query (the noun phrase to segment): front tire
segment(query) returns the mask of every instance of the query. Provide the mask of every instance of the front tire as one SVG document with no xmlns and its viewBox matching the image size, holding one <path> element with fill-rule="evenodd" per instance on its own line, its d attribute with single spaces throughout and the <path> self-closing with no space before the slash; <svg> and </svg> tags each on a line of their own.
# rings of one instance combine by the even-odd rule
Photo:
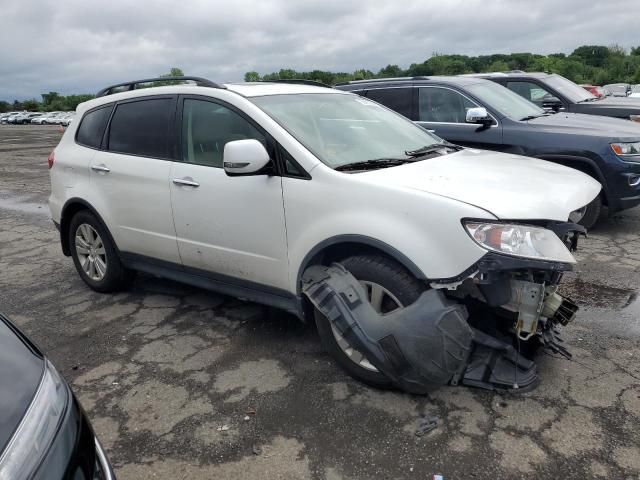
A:
<svg viewBox="0 0 640 480">
<path fill-rule="evenodd" d="M 583 226 L 588 229 L 592 228 L 598 221 L 602 213 L 603 202 L 600 194 L 589 203 L 585 206 L 580 218 L 575 222 Z M 576 213 L 581 211 L 572 212 L 572 215 Z"/>
<path fill-rule="evenodd" d="M 69 233 L 69 243 L 75 267 L 83 281 L 93 290 L 104 293 L 117 291 L 127 288 L 133 279 L 134 272 L 125 268 L 122 264 L 108 230 L 89 210 L 82 210 L 74 215 L 70 223 Z"/>
<path fill-rule="evenodd" d="M 411 304 L 417 300 L 420 295 L 426 288 L 425 284 L 419 281 L 398 263 L 384 256 L 376 254 L 368 254 L 349 257 L 340 262 L 366 289 L 373 306 L 382 315 Z M 331 322 L 315 308 L 315 320 L 323 346 L 327 351 L 344 370 L 357 380 L 374 387 L 387 389 L 393 386 L 387 377 L 376 369 L 356 350 L 351 348 L 346 341 L 332 326 Z"/>
</svg>

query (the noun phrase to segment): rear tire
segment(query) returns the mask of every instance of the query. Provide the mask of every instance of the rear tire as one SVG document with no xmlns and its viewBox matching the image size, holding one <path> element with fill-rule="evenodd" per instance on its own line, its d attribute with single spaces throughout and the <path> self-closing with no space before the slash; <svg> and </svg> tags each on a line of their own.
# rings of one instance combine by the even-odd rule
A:
<svg viewBox="0 0 640 480">
<path fill-rule="evenodd" d="M 426 288 L 424 284 L 411 275 L 403 266 L 393 260 L 378 254 L 368 254 L 349 257 L 340 262 L 357 280 L 381 286 L 394 296 L 403 307 L 414 303 Z M 392 384 L 386 376 L 379 371 L 366 368 L 354 362 L 340 346 L 332 328 L 331 322 L 315 308 L 315 320 L 323 346 L 327 351 L 344 370 L 357 380 L 374 387 L 387 389 L 392 387 Z"/>
<path fill-rule="evenodd" d="M 74 215 L 71 220 L 68 234 L 71 253 L 76 269 L 84 282 L 93 290 L 104 293 L 118 291 L 129 287 L 135 276 L 135 272 L 124 267 L 120 259 L 115 246 L 106 227 L 89 210 L 82 210 Z"/>
</svg>

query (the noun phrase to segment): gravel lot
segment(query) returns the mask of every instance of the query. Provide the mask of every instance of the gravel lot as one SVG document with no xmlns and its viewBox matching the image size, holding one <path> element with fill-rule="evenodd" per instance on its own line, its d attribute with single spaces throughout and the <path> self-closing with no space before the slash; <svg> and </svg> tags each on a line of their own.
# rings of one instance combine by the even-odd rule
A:
<svg viewBox="0 0 640 480">
<path fill-rule="evenodd" d="M 378 391 L 356 383 L 338 369 L 323 351 L 312 325 L 304 325 L 282 312 L 141 274 L 131 291 L 115 295 L 95 294 L 77 276 L 70 258 L 64 257 L 46 204 L 49 187 L 46 157 L 61 136 L 58 127 L 0 125 L 0 308 L 44 349 L 70 382 L 84 406 L 121 479 L 251 478 L 318 479 L 426 478 L 438 472 L 446 479 L 489 478 L 582 478 L 635 479 L 640 475 L 640 304 L 636 292 L 640 277 L 640 208 L 604 221 L 582 244 L 577 271 L 567 276 L 563 290 L 579 302 L 583 310 L 564 334 L 575 357 L 570 361 L 545 354 L 540 360 L 541 386 L 532 393 L 510 397 L 466 388 L 443 388 L 426 397 Z M 421 438 L 414 434 L 423 415 L 438 416 L 438 428 Z"/>
</svg>

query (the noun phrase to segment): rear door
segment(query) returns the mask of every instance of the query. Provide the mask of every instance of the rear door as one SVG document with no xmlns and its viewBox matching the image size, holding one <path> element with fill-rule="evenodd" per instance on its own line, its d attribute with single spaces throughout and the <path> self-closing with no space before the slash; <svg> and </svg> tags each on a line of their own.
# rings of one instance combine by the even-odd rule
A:
<svg viewBox="0 0 640 480">
<path fill-rule="evenodd" d="M 231 105 L 205 97 L 180 97 L 181 121 L 181 142 L 180 161 L 173 164 L 170 177 L 171 196 L 180 255 L 185 269 L 192 273 L 208 276 L 219 282 L 242 287 L 263 289 L 265 285 L 282 291 L 288 287 L 288 261 L 281 177 L 276 175 L 228 176 L 223 168 L 224 145 L 229 141 L 245 139 L 257 139 L 265 145 L 273 160 L 275 146 L 264 131 L 241 112 Z"/>
<path fill-rule="evenodd" d="M 177 96 L 149 96 L 116 103 L 103 142 L 103 150 L 97 151 L 90 164 L 91 192 L 94 206 L 106 222 L 121 252 L 131 253 L 179 264 L 179 259 L 172 213 L 169 184 L 169 177 L 175 144 L 174 125 Z"/>
<path fill-rule="evenodd" d="M 484 107 L 460 92 L 451 88 L 442 86 L 417 86 L 418 94 L 417 123 L 426 129 L 434 131 L 437 135 L 453 143 L 471 147 L 493 149 L 502 144 L 502 127 L 495 118 L 493 125 L 486 127 L 476 124 L 466 123 L 466 113 L 469 108 Z"/>
</svg>

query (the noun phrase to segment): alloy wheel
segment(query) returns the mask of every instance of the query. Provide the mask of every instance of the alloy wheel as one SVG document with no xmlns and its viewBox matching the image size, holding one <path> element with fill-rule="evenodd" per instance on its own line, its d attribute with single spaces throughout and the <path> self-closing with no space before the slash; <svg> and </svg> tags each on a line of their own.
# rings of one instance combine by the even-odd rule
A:
<svg viewBox="0 0 640 480">
<path fill-rule="evenodd" d="M 399 300 L 387 289 L 377 283 L 365 281 L 360 281 L 367 294 L 368 299 L 375 311 L 379 313 L 383 316 L 402 308 L 404 307 Z M 361 367 L 374 372 L 378 372 L 377 368 L 371 364 L 361 352 L 352 347 L 336 328 L 332 323 L 331 325 L 332 332 L 340 348 L 347 356 L 352 361 Z"/>
<path fill-rule="evenodd" d="M 104 278 L 107 272 L 107 260 L 105 247 L 101 238 L 97 231 L 89 224 L 84 223 L 78 226 L 75 236 L 75 246 L 79 262 L 83 271 L 91 280 L 100 281 Z"/>
</svg>

